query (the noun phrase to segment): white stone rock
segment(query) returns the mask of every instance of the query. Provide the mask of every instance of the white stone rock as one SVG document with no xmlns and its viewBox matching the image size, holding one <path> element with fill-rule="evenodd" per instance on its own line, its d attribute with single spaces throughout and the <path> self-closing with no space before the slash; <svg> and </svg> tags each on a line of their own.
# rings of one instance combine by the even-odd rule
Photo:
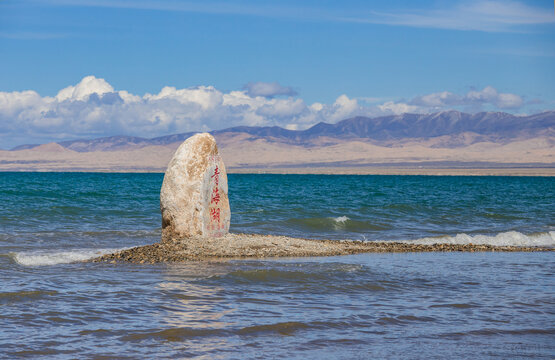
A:
<svg viewBox="0 0 555 360">
<path fill-rule="evenodd" d="M 228 196 L 227 176 L 225 166 L 219 154 L 214 137 L 207 133 L 200 133 L 189 138 L 181 144 L 170 161 L 164 177 L 160 195 L 160 205 L 162 216 L 162 241 L 166 241 L 194 236 L 202 236 L 219 237 L 228 233 L 230 224 L 230 210 Z"/>
</svg>

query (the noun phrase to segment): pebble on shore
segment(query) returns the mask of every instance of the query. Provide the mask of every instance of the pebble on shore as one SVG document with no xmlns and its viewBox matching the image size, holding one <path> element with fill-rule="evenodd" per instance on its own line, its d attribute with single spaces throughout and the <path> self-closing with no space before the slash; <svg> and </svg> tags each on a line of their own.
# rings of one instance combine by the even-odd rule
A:
<svg viewBox="0 0 555 360">
<path fill-rule="evenodd" d="M 249 258 L 325 256 L 346 255 L 364 253 L 438 252 L 480 252 L 493 251 L 514 252 L 555 251 L 555 248 L 480 245 L 474 244 L 448 244 L 444 243 L 429 245 L 394 242 L 374 242 L 300 239 L 283 236 L 247 234 L 229 234 L 219 238 L 191 237 L 186 242 L 174 240 L 137 247 L 101 256 L 90 261 L 97 262 L 108 262 L 157 263 Z"/>
</svg>

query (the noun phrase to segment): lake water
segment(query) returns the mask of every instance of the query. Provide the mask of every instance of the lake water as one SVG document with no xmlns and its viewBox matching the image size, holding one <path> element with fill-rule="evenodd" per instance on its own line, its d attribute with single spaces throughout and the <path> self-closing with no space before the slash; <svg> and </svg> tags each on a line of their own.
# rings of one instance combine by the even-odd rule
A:
<svg viewBox="0 0 555 360">
<path fill-rule="evenodd" d="M 117 249 L 157 242 L 160 236 L 159 192 L 164 174 L 10 173 L 0 174 L 0 358 L 98 359 L 103 358 L 363 358 L 546 358 L 555 358 L 555 259 L 553 253 L 432 253 L 366 254 L 340 257 L 226 261 L 152 265 L 89 263 L 75 262 Z M 232 232 L 278 234 L 309 238 L 498 244 L 555 247 L 555 179 L 547 177 L 474 177 L 274 175 L 229 175 Z"/>
</svg>

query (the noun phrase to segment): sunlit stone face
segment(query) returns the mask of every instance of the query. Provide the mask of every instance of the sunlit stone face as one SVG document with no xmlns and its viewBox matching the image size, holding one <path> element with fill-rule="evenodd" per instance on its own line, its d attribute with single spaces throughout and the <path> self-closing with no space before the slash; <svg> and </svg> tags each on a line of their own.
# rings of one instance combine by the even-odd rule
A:
<svg viewBox="0 0 555 360">
<path fill-rule="evenodd" d="M 162 217 L 162 240 L 179 239 L 195 236 L 221 237 L 228 232 L 230 223 L 230 212 L 226 170 L 222 159 L 218 152 L 215 139 L 208 133 L 194 135 L 186 140 L 177 150 L 170 162 L 165 174 L 160 195 L 160 202 Z"/>
</svg>

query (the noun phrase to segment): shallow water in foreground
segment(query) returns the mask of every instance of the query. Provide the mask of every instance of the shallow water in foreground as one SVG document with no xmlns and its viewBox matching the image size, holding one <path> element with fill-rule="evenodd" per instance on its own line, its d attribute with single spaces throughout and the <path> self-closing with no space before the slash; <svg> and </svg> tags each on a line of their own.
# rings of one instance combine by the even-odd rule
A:
<svg viewBox="0 0 555 360">
<path fill-rule="evenodd" d="M 553 253 L 433 253 L 367 254 L 342 257 L 209 262 L 158 265 L 71 263 L 114 249 L 155 242 L 160 238 L 158 196 L 162 174 L 0 174 L 0 358 L 173 358 L 447 358 L 555 358 L 555 294 Z M 231 175 L 230 180 L 233 231 L 269 233 L 307 237 L 430 242 L 480 242 L 511 245 L 520 244 L 553 246 L 554 181 L 550 178 L 440 177 Z"/>
<path fill-rule="evenodd" d="M 132 358 L 305 358 L 444 358 L 450 356 L 462 359 L 531 357 L 550 359 L 555 353 L 553 255 L 544 253 L 405 253 L 401 254 L 370 254 L 341 257 L 142 266 L 127 264 L 70 264 L 42 267 L 15 267 L 8 276 L 3 270 L 2 279 L 10 285 L 4 285 L 0 297 L 2 323 L 0 347 L 6 358 L 46 355 L 50 358 L 93 358 L 97 356 Z M 2 257 L 2 268 L 10 261 Z"/>
</svg>

